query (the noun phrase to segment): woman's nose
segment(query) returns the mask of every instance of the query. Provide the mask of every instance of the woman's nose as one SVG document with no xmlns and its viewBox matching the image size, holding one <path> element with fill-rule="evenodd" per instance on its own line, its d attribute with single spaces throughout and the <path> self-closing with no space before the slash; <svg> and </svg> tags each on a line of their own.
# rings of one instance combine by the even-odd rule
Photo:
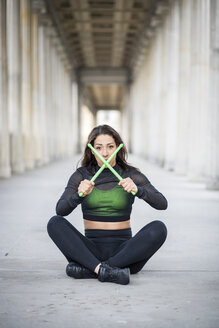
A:
<svg viewBox="0 0 219 328">
<path fill-rule="evenodd" d="M 103 155 L 104 157 L 108 156 L 108 150 L 107 149 L 103 149 Z"/>
</svg>

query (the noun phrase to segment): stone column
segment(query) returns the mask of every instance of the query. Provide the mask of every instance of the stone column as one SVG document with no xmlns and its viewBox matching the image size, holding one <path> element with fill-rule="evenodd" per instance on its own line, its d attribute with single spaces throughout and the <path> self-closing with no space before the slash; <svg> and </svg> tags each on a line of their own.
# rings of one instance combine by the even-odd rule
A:
<svg viewBox="0 0 219 328">
<path fill-rule="evenodd" d="M 47 133 L 47 127 L 46 106 L 46 85 L 45 87 L 46 79 L 46 68 L 45 47 L 45 36 L 44 27 L 41 25 L 39 28 L 39 99 L 40 119 L 41 141 L 41 157 L 43 164 L 48 163 L 49 159 L 48 156 Z"/>
<path fill-rule="evenodd" d="M 6 35 L 6 0 L 0 0 L 0 177 L 8 177 L 11 175 L 10 160 L 10 150 L 9 139 L 8 118 L 8 85 L 7 58 Z"/>
<path fill-rule="evenodd" d="M 57 78 L 57 60 L 55 46 L 55 35 L 52 36 L 51 49 L 51 60 L 50 58 L 52 70 L 51 71 L 51 103 L 53 120 L 52 125 L 52 155 L 54 159 L 59 157 L 57 156 L 59 156 L 57 149 L 58 136 L 57 133 L 57 126 L 59 118 L 58 115 L 57 97 L 59 90 Z"/>
<path fill-rule="evenodd" d="M 73 128 L 74 124 L 73 117 L 73 109 L 72 100 L 73 102 L 72 95 L 72 77 L 70 74 L 69 67 L 67 67 L 67 62 L 66 64 L 66 68 L 67 90 L 67 107 L 68 117 L 67 121 L 68 125 L 68 129 L 66 137 L 67 141 L 67 154 L 68 156 L 72 156 L 75 152 L 74 147 L 75 149 L 75 140 L 73 137 Z"/>
<path fill-rule="evenodd" d="M 42 166 L 41 147 L 42 147 L 41 142 L 41 128 L 40 124 L 39 101 L 39 59 L 38 36 L 38 14 L 34 12 L 31 16 L 31 72 L 32 80 L 31 78 L 32 88 L 32 122 L 33 144 L 33 158 L 35 166 Z"/>
<path fill-rule="evenodd" d="M 168 68 L 168 58 L 167 53 L 169 38 L 169 20 L 164 19 L 162 26 L 156 30 L 156 34 L 151 48 L 149 57 L 150 59 L 150 63 L 147 63 L 152 67 L 147 69 L 150 71 L 148 85 L 149 85 L 148 118 L 148 133 L 147 142 L 148 158 L 155 163 L 163 166 L 165 161 L 166 131 L 166 122 L 167 110 L 166 106 L 167 100 L 167 90 L 169 69 Z"/>
<path fill-rule="evenodd" d="M 20 173 L 24 171 L 23 152 L 23 144 L 21 126 L 21 120 L 22 116 L 21 107 L 21 88 L 20 90 L 21 73 L 20 69 L 21 65 L 20 42 L 20 10 L 19 1 L 9 0 L 7 2 L 7 43 L 8 65 L 8 102 L 9 124 L 10 138 L 11 160 L 11 165 L 12 173 Z"/>
<path fill-rule="evenodd" d="M 208 154 L 209 158 L 208 171 L 208 179 L 207 188 L 212 189 L 219 189 L 219 96 L 218 92 L 219 88 L 219 0 L 211 0 L 210 3 L 210 74 L 209 113 L 208 117 L 209 131 L 209 140 L 208 147 L 209 151 Z"/>
<path fill-rule="evenodd" d="M 175 166 L 176 142 L 177 129 L 177 125 L 178 103 L 177 104 L 178 96 L 178 70 L 179 50 L 178 52 L 179 44 L 179 2 L 177 1 L 172 5 L 168 19 L 167 32 L 168 36 L 166 41 L 167 41 L 167 73 L 167 80 L 165 81 L 167 89 L 166 90 L 166 111 L 165 124 L 166 128 L 165 135 L 166 133 L 165 144 L 165 155 L 164 159 L 165 163 L 165 168 L 169 170 L 173 170 Z"/>
<path fill-rule="evenodd" d="M 170 37 L 169 32 L 170 19 L 165 18 L 161 27 L 156 30 L 156 34 L 149 54 L 150 62 L 147 63 L 152 67 L 148 67 L 149 73 L 149 86 L 148 119 L 147 117 L 148 125 L 148 135 L 147 140 L 148 158 L 155 163 L 163 166 L 165 162 L 165 155 L 167 135 L 168 131 L 167 126 L 167 114 L 168 84 L 170 71 L 169 66 L 168 55 L 169 41 Z"/>
<path fill-rule="evenodd" d="M 66 125 L 65 134 L 65 154 L 68 158 L 70 155 L 70 151 L 72 143 L 71 122 L 72 123 L 71 118 L 72 120 L 71 113 L 71 106 L 70 89 L 70 85 L 71 85 L 69 73 L 66 66 L 66 62 L 64 60 L 63 64 L 64 74 L 65 84 L 64 82 L 65 94 L 65 105 L 66 111 L 65 115 L 66 119 L 65 121 Z"/>
<path fill-rule="evenodd" d="M 61 124 L 60 124 L 61 144 L 61 152 L 62 158 L 65 158 L 66 156 L 66 150 L 67 146 L 66 137 L 68 130 L 68 126 L 69 120 L 66 103 L 66 80 L 65 73 L 63 65 L 63 63 L 61 60 L 61 58 L 59 58 L 60 64 L 60 72 L 61 76 L 60 81 L 60 100 L 61 98 L 60 107 L 60 119 L 62 116 L 62 120 L 60 120 Z M 61 96 L 62 94 L 62 98 Z"/>
<path fill-rule="evenodd" d="M 180 24 L 179 63 L 179 82 L 178 105 L 178 111 L 177 134 L 176 163 L 175 168 L 176 173 L 181 174 L 186 174 L 188 169 L 188 155 L 189 133 L 189 128 L 191 123 L 190 118 L 189 87 L 191 63 L 191 23 L 192 25 L 191 6 L 192 2 L 189 0 L 182 0 L 180 8 Z"/>
<path fill-rule="evenodd" d="M 208 146 L 207 141 L 209 133 L 208 128 L 207 122 L 209 114 L 209 102 L 208 104 L 209 96 L 209 69 L 210 47 L 209 48 L 210 40 L 210 6 L 211 0 L 202 0 L 200 3 L 200 32 L 201 37 L 200 42 L 200 73 L 199 104 L 200 112 L 199 110 L 200 122 L 199 133 L 200 139 L 198 145 L 200 149 L 200 154 L 199 159 L 201 164 L 200 167 L 200 177 L 202 181 L 206 182 L 207 176 L 207 170 Z"/>
<path fill-rule="evenodd" d="M 30 14 L 30 0 L 20 0 L 20 13 L 21 35 L 21 65 L 22 69 L 21 74 L 21 97 L 22 119 L 22 126 L 24 149 L 24 161 L 26 169 L 31 169 L 34 167 L 33 154 L 32 129 L 32 103 L 31 94 L 32 96 L 31 87 L 31 36 L 30 31 L 31 33 Z"/>
<path fill-rule="evenodd" d="M 72 107 L 73 127 L 72 125 L 73 133 L 73 137 L 74 145 L 73 152 L 76 153 L 78 149 L 77 150 L 78 132 L 78 100 L 79 95 L 78 90 L 78 85 L 76 81 L 74 81 L 72 85 Z"/>
<path fill-rule="evenodd" d="M 147 141 L 143 139 L 143 134 L 147 131 L 147 127 L 145 126 L 145 122 L 144 118 L 146 114 L 145 113 L 148 109 L 145 97 L 146 92 L 148 94 L 144 87 L 145 82 L 147 74 L 145 73 L 146 67 L 144 62 L 144 66 L 138 74 L 137 78 L 136 78 L 131 87 L 129 95 L 129 106 L 132 112 L 131 117 L 132 119 L 130 123 L 132 125 L 131 138 L 132 142 L 130 151 L 139 156 L 143 156 L 145 149 L 145 144 Z M 127 121 L 129 118 L 127 116 Z"/>
<path fill-rule="evenodd" d="M 132 141 L 133 137 L 132 133 L 133 125 L 133 113 L 131 101 L 130 92 L 130 83 L 126 83 L 128 84 L 124 85 L 124 99 L 123 106 L 121 114 L 122 114 L 122 136 L 127 147 L 128 152 L 132 152 Z"/>
<path fill-rule="evenodd" d="M 205 181 L 206 171 L 206 157 L 207 153 L 206 142 L 206 134 L 207 128 L 206 124 L 207 114 L 207 104 L 208 82 L 208 73 L 207 69 L 208 65 L 208 52 L 205 50 L 209 48 L 208 36 L 209 30 L 209 23 L 208 14 L 209 16 L 208 1 L 192 1 L 192 13 L 191 20 L 192 18 L 191 33 L 191 76 L 189 81 L 190 83 L 190 111 L 189 120 L 190 126 L 189 141 L 188 148 L 189 146 L 188 161 L 188 175 L 191 180 L 196 181 Z"/>
<path fill-rule="evenodd" d="M 58 138 L 57 142 L 58 148 L 58 153 L 59 157 L 63 158 L 63 133 L 64 135 L 63 126 L 63 122 L 64 118 L 63 117 L 63 113 L 62 90 L 63 86 L 62 75 L 62 71 L 61 64 L 59 56 L 57 58 L 57 68 L 58 68 L 57 72 L 58 90 L 58 94 L 57 92 L 58 98 L 57 97 L 58 111 L 58 115 L 59 119 L 57 123 L 58 123 L 58 133 L 57 131 Z"/>
<path fill-rule="evenodd" d="M 45 100 L 45 108 L 46 124 L 46 128 L 47 150 L 48 159 L 50 162 L 53 158 L 53 122 L 54 118 L 52 105 L 51 92 L 51 85 L 52 81 L 51 76 L 52 66 L 51 68 L 52 63 L 51 58 L 51 50 L 50 37 L 50 33 L 51 27 L 47 25 L 47 26 L 44 27 L 44 35 L 45 37 L 44 42 L 45 49 L 44 47 L 45 68 Z M 55 82 L 58 83 L 58 81 Z"/>
<path fill-rule="evenodd" d="M 81 139 L 82 141 L 81 130 L 82 126 L 81 121 L 82 110 L 83 102 L 83 86 L 80 84 L 78 84 L 78 103 L 77 108 L 78 106 L 77 124 L 77 133 L 78 131 L 77 138 L 77 153 L 81 153 L 82 149 Z"/>
</svg>

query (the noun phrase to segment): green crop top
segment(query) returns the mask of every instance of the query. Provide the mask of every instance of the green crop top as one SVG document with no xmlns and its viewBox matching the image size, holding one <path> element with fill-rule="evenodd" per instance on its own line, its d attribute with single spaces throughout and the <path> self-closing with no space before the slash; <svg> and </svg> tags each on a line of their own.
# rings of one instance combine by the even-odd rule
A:
<svg viewBox="0 0 219 328">
<path fill-rule="evenodd" d="M 73 173 L 69 180 L 64 192 L 56 205 L 56 211 L 57 215 L 65 216 L 71 213 L 77 205 L 81 204 L 83 214 L 83 218 L 87 220 L 107 222 L 117 222 L 129 220 L 133 204 L 136 196 L 145 201 L 154 208 L 162 210 L 167 208 L 167 200 L 159 191 L 155 189 L 145 175 L 134 168 L 131 168 L 127 170 L 123 170 L 117 163 L 114 168 L 123 178 L 130 177 L 138 187 L 138 191 L 135 196 L 125 191 L 122 186 L 118 185 L 118 180 L 111 171 L 106 167 L 95 181 L 95 185 L 91 193 L 84 197 L 79 197 L 78 192 L 78 187 L 81 181 L 85 179 L 90 180 L 92 176 L 86 167 L 80 167 Z M 97 171 L 100 167 L 97 165 L 95 170 Z"/>
</svg>

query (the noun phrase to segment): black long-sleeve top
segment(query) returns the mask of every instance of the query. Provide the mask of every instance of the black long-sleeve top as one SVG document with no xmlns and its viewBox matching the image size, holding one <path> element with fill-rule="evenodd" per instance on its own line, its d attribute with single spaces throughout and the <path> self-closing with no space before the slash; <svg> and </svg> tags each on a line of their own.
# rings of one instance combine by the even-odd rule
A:
<svg viewBox="0 0 219 328">
<path fill-rule="evenodd" d="M 85 179 L 91 180 L 92 176 L 86 167 L 80 167 L 72 174 L 64 191 L 56 206 L 56 211 L 57 215 L 66 216 L 70 214 L 80 203 L 81 205 L 84 219 L 96 221 L 113 222 L 118 222 L 130 219 L 131 210 L 136 196 L 141 199 L 142 199 L 155 209 L 164 210 L 167 208 L 167 200 L 150 182 L 145 175 L 134 168 L 130 168 L 127 170 L 123 170 L 117 163 L 113 168 L 124 178 L 130 177 L 136 185 L 138 189 L 138 191 L 135 196 L 125 191 L 122 186 L 118 185 L 119 181 L 111 171 L 107 168 L 102 171 L 98 178 L 94 181 L 95 185 L 91 193 L 84 197 L 79 197 L 78 191 L 78 187 L 81 181 Z M 96 166 L 96 172 L 100 168 L 97 164 Z"/>
</svg>

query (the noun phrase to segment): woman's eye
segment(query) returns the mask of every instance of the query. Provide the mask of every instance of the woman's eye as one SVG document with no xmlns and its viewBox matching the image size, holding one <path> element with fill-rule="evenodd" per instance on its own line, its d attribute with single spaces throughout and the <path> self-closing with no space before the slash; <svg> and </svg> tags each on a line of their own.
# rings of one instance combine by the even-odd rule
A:
<svg viewBox="0 0 219 328">
<path fill-rule="evenodd" d="M 102 148 L 100 147 L 96 147 L 96 150 L 100 150 Z"/>
<path fill-rule="evenodd" d="M 109 146 L 110 149 L 114 148 L 114 146 L 110 145 L 112 146 Z"/>
</svg>

